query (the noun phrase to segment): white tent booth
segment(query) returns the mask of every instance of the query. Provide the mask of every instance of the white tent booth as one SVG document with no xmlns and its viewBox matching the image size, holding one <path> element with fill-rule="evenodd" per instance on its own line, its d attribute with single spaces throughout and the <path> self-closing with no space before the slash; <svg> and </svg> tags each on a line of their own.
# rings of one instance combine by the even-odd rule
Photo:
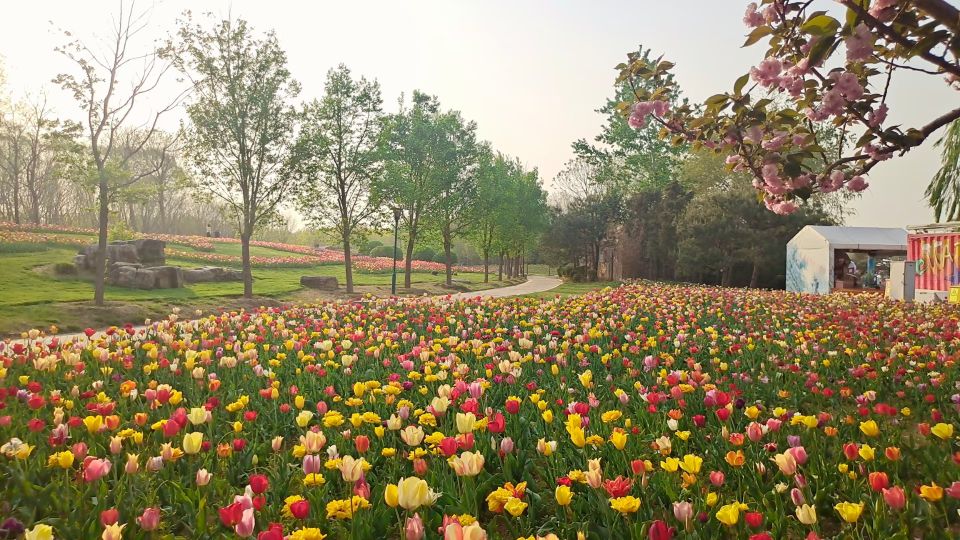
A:
<svg viewBox="0 0 960 540">
<path fill-rule="evenodd" d="M 905 257 L 907 250 L 907 230 L 899 228 L 825 226 L 809 225 L 800 230 L 787 244 L 786 265 L 786 287 L 787 291 L 817 294 L 826 294 L 836 289 L 864 290 L 870 288 L 882 289 L 880 278 L 864 287 L 863 281 L 865 277 L 877 276 L 889 271 L 888 259 L 895 257 Z M 854 262 L 859 257 L 861 264 Z M 866 262 L 861 261 L 866 256 Z"/>
</svg>

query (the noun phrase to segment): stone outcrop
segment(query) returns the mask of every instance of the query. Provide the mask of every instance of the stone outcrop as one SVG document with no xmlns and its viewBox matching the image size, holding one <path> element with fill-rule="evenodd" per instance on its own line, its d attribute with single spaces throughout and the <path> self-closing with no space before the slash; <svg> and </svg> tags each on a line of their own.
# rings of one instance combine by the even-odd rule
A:
<svg viewBox="0 0 960 540">
<path fill-rule="evenodd" d="M 165 241 L 150 239 L 140 239 L 138 240 L 110 242 L 107 246 L 106 256 L 108 265 L 116 263 L 137 263 L 146 266 L 165 266 Z M 90 245 L 82 247 L 73 262 L 80 270 L 95 270 L 98 245 Z"/>
<path fill-rule="evenodd" d="M 215 282 L 242 281 L 242 271 L 227 268 L 207 266 L 208 267 L 192 268 L 183 269 L 183 277 L 186 283 Z"/>
<path fill-rule="evenodd" d="M 158 289 L 179 288 L 183 287 L 184 281 L 182 268 L 174 266 L 156 266 L 146 267 L 138 263 L 126 263 L 118 262 L 110 265 L 108 279 L 111 284 L 122 287 L 144 289 Z"/>
<path fill-rule="evenodd" d="M 336 277 L 330 276 L 302 276 L 300 279 L 301 286 L 308 288 L 322 290 L 338 290 L 338 282 Z"/>
<path fill-rule="evenodd" d="M 107 247 L 107 282 L 113 285 L 126 288 L 153 289 L 181 288 L 187 283 L 241 281 L 242 273 L 238 270 L 212 266 L 184 269 L 177 266 L 167 266 L 165 256 L 165 241 L 141 238 L 140 240 L 110 242 Z M 84 246 L 74 258 L 74 264 L 78 270 L 94 271 L 98 246 Z M 334 279 L 332 288 L 336 289 L 336 280 Z"/>
</svg>

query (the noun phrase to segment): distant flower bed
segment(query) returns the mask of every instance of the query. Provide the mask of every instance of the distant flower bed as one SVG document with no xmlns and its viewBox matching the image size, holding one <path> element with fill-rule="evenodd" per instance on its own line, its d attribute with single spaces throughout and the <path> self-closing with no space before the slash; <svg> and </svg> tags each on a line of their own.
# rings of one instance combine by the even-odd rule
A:
<svg viewBox="0 0 960 540">
<path fill-rule="evenodd" d="M 0 223 L 0 244 L 42 244 L 72 247 L 80 247 L 93 244 L 96 239 L 68 236 L 73 234 L 96 235 L 97 230 L 47 225 Z M 173 245 L 188 246 L 198 251 L 191 251 L 167 247 L 167 257 L 189 261 L 232 266 L 241 266 L 241 257 L 237 255 L 215 253 L 216 244 L 239 244 L 241 240 L 233 238 L 209 238 L 200 236 L 145 233 L 138 233 L 138 237 L 161 240 Z M 308 267 L 329 264 L 342 264 L 344 260 L 343 252 L 331 249 L 316 249 L 308 246 L 253 240 L 250 245 L 297 254 L 288 256 L 251 256 L 251 262 L 254 267 Z M 386 257 L 372 257 L 360 255 L 352 255 L 352 263 L 356 271 L 366 273 L 376 273 L 392 271 L 393 259 Z M 445 266 L 441 263 L 414 260 L 412 266 L 415 272 L 445 272 Z M 482 266 L 456 266 L 454 272 L 482 272 Z M 404 261 L 398 260 L 398 270 L 402 271 Z"/>
</svg>

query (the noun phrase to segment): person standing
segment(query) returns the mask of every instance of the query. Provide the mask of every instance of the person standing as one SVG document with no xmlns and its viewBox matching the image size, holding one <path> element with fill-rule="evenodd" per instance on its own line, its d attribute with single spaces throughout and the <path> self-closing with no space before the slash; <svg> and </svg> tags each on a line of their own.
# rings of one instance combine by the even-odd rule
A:
<svg viewBox="0 0 960 540">
<path fill-rule="evenodd" d="M 208 237 L 208 238 L 212 236 L 212 229 L 211 224 L 208 223 L 206 226 L 206 237 Z"/>
</svg>

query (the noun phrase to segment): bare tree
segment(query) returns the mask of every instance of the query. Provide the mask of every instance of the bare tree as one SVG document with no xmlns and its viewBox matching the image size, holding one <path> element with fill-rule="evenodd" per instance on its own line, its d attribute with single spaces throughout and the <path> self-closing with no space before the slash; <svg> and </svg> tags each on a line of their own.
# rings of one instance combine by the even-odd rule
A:
<svg viewBox="0 0 960 540">
<path fill-rule="evenodd" d="M 134 52 L 135 42 L 149 24 L 149 10 L 138 12 L 134 6 L 120 2 L 119 14 L 113 20 L 113 32 L 106 41 L 99 46 L 75 40 L 55 49 L 76 64 L 79 73 L 62 73 L 53 80 L 70 92 L 83 111 L 83 123 L 97 177 L 99 235 L 96 265 L 94 302 L 98 305 L 104 304 L 107 237 L 111 195 L 111 190 L 122 189 L 155 171 L 141 171 L 127 175 L 121 182 L 111 182 L 112 170 L 124 170 L 130 159 L 142 149 L 156 133 L 160 117 L 178 105 L 183 94 L 178 95 L 165 106 L 150 112 L 145 122 L 131 129 L 135 122 L 134 111 L 139 111 L 142 98 L 157 89 L 172 64 L 163 61 L 156 46 L 144 52 Z M 129 152 L 118 153 L 118 135 L 125 130 L 135 138 L 129 142 Z"/>
</svg>

